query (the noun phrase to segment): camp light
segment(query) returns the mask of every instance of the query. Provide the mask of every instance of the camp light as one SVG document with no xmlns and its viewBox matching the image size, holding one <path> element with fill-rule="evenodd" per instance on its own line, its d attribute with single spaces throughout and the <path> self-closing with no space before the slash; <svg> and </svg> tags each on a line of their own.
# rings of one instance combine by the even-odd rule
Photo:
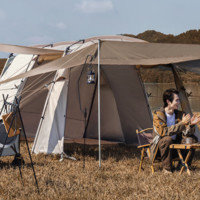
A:
<svg viewBox="0 0 200 200">
<path fill-rule="evenodd" d="M 94 84 L 95 82 L 95 78 L 94 67 L 93 69 L 92 64 L 90 64 L 88 68 L 87 75 L 87 83 L 90 84 Z"/>
<path fill-rule="evenodd" d="M 87 55 L 87 56 L 84 63 L 83 67 L 78 80 L 78 85 L 80 80 L 82 74 L 84 73 L 82 72 L 87 72 L 87 84 L 95 84 L 95 73 L 94 68 L 92 64 L 92 62 L 94 58 L 95 57 L 91 55 Z M 89 62 L 87 63 L 88 58 L 90 58 Z"/>
</svg>

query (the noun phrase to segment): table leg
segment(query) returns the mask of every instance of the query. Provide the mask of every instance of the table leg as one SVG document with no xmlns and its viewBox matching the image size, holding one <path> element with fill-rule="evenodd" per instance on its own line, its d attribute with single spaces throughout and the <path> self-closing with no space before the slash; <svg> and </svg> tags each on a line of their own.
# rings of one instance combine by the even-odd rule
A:
<svg viewBox="0 0 200 200">
<path fill-rule="evenodd" d="M 179 174 L 181 175 L 183 171 L 184 168 L 186 168 L 188 175 L 191 175 L 190 172 L 189 168 L 187 163 L 189 159 L 192 152 L 190 148 L 189 151 L 185 159 L 185 162 L 181 153 L 181 150 L 179 149 L 177 149 L 179 157 L 183 165 L 181 169 Z"/>
<path fill-rule="evenodd" d="M 177 149 L 178 154 L 181 162 L 182 164 L 184 163 L 183 157 L 181 153 L 181 150 L 179 149 Z M 181 175 L 183 170 L 184 169 L 184 165 L 183 165 L 182 166 L 180 172 Z"/>
<path fill-rule="evenodd" d="M 191 175 L 189 168 L 187 163 L 191 155 L 192 151 L 191 149 L 190 149 L 186 157 L 185 162 L 186 169 L 188 174 Z"/>
</svg>

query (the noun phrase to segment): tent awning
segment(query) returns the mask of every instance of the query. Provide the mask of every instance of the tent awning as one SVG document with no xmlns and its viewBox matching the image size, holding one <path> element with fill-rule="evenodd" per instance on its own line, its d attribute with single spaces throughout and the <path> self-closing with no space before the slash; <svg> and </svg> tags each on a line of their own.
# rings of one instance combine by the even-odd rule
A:
<svg viewBox="0 0 200 200">
<path fill-rule="evenodd" d="M 174 44 L 152 43 L 137 43 L 139 42 L 132 43 L 128 42 L 108 41 L 103 41 L 101 44 L 101 64 L 112 65 L 153 65 L 166 64 L 182 62 L 200 59 L 200 45 L 180 44 Z"/>
<path fill-rule="evenodd" d="M 165 64 L 177 63 L 189 61 L 196 60 L 200 59 L 200 45 L 186 44 L 169 44 L 153 43 L 131 42 L 109 41 L 101 41 L 101 45 L 100 49 L 101 53 L 100 62 L 101 65 L 141 65 L 145 66 Z M 58 70 L 58 69 L 69 68 L 73 67 L 78 66 L 84 63 L 87 55 L 92 55 L 96 54 L 97 50 L 97 43 L 92 45 L 61 58 L 24 73 L 6 80 L 0 82 L 0 84 L 8 82 L 17 79 L 34 76 L 40 74 Z M 99 63 L 98 62 L 97 56 L 93 62 L 95 64 Z"/>
<path fill-rule="evenodd" d="M 0 81 L 0 85 L 1 84 L 12 81 L 18 79 L 24 78 L 46 73 L 55 71 L 59 69 L 69 68 L 80 65 L 84 63 L 87 55 L 94 55 L 97 50 L 97 44 L 94 44 L 90 46 L 80 50 L 74 53 L 67 55 L 49 63 L 45 64 L 26 72 L 10 78 L 2 81 Z"/>
<path fill-rule="evenodd" d="M 20 54 L 30 54 L 37 55 L 54 54 L 63 54 L 63 51 L 57 50 L 48 49 L 32 47 L 20 46 L 16 45 L 4 44 L 0 44 L 0 51 L 4 52 Z"/>
</svg>

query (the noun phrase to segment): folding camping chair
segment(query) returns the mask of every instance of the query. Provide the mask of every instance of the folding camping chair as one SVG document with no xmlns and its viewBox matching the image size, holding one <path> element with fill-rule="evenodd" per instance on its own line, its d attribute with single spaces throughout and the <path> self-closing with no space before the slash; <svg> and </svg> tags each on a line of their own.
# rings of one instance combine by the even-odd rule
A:
<svg viewBox="0 0 200 200">
<path fill-rule="evenodd" d="M 4 156 L 11 155 L 15 155 L 15 160 L 14 160 L 19 167 L 20 175 L 22 180 L 21 165 L 22 164 L 24 163 L 23 159 L 20 154 L 20 148 L 19 141 L 20 133 L 23 132 L 25 139 L 27 148 L 29 155 L 34 176 L 36 185 L 38 191 L 39 193 L 39 189 L 32 160 L 25 131 L 22 119 L 21 113 L 19 108 L 19 104 L 21 99 L 21 97 L 17 98 L 16 96 L 13 103 L 7 102 L 8 96 L 5 98 L 3 94 L 3 97 L 4 103 L 0 112 L 0 116 L 4 110 L 5 108 L 6 114 L 2 115 L 2 120 L 0 123 L 0 157 L 4 155 Z M 14 151 L 9 153 L 5 151 L 9 148 Z M 18 162 L 20 161 L 21 163 Z"/>
<path fill-rule="evenodd" d="M 141 156 L 139 168 L 139 172 L 141 172 L 143 162 L 144 158 L 150 159 L 150 153 L 151 155 L 150 148 L 150 144 L 153 138 L 152 134 L 153 128 L 147 128 L 145 129 L 144 129 L 140 131 L 137 129 L 136 131 L 138 139 L 139 145 L 137 148 L 141 149 Z M 154 172 L 154 168 L 153 163 L 155 159 L 156 158 L 154 158 L 151 164 L 151 169 L 153 174 Z M 156 149 L 156 153 L 157 155 L 158 148 Z"/>
<path fill-rule="evenodd" d="M 21 165 L 23 163 L 23 159 L 20 154 L 20 136 L 21 130 L 19 124 L 20 123 L 19 118 L 15 117 L 14 118 L 14 114 L 11 110 L 13 109 L 11 105 L 7 105 L 6 100 L 3 95 L 4 102 L 3 106 L 0 113 L 0 116 L 3 111 L 4 108 L 6 112 L 6 114 L 2 115 L 2 120 L 0 120 L 0 156 L 15 156 L 14 162 L 13 163 L 17 164 L 16 162 L 21 160 L 22 161 Z M 9 110 L 10 112 L 7 111 Z"/>
<path fill-rule="evenodd" d="M 0 125 L 0 155 L 3 156 L 15 156 L 14 161 L 13 159 L 13 164 L 17 164 L 18 163 L 16 162 L 21 160 L 21 164 L 23 163 L 23 159 L 20 154 L 20 147 L 19 143 L 20 141 L 19 137 L 20 137 L 18 133 L 15 135 L 8 137 L 7 138 L 7 134 L 8 132 L 6 131 L 4 123 L 1 120 Z M 18 164 L 20 164 L 19 162 Z"/>
<path fill-rule="evenodd" d="M 148 158 L 150 163 L 150 157 L 151 154 L 150 149 L 150 145 L 153 138 L 152 132 L 153 130 L 153 128 L 147 128 L 139 131 L 138 128 L 136 131 L 139 143 L 139 146 L 137 148 L 141 149 L 141 156 L 139 168 L 139 172 L 141 172 L 143 162 L 144 158 Z M 155 161 L 161 162 L 160 151 L 159 153 L 158 145 L 157 145 L 154 156 L 150 164 L 152 172 L 153 175 L 154 171 L 155 173 L 154 166 Z M 179 158 L 175 158 L 172 160 L 172 164 L 175 165 L 175 161 L 179 161 Z"/>
</svg>

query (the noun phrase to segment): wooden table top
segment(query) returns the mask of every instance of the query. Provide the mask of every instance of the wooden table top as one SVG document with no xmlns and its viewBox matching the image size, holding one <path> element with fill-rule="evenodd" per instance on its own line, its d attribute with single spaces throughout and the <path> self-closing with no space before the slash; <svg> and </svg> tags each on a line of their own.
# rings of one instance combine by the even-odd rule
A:
<svg viewBox="0 0 200 200">
<path fill-rule="evenodd" d="M 172 144 L 170 145 L 170 149 L 200 149 L 200 143 L 195 143 L 191 144 Z"/>
</svg>

